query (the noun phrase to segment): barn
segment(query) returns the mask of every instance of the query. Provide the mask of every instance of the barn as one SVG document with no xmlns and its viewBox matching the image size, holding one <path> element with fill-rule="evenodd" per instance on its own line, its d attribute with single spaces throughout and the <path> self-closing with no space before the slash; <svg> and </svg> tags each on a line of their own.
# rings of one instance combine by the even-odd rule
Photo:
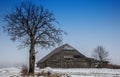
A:
<svg viewBox="0 0 120 77">
<path fill-rule="evenodd" d="M 42 68 L 46 67 L 59 68 L 92 68 L 97 66 L 99 61 L 92 58 L 89 58 L 84 55 L 81 53 L 76 49 L 68 44 L 65 44 L 57 48 L 52 51 L 47 55 L 37 62 L 37 67 Z M 107 63 L 108 62 L 103 63 L 106 65 Z"/>
</svg>

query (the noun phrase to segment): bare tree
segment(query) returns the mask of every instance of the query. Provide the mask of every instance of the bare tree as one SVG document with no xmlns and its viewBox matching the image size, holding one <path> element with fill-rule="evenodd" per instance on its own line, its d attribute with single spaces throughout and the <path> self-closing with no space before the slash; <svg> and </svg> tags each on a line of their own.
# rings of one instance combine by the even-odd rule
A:
<svg viewBox="0 0 120 77">
<path fill-rule="evenodd" d="M 93 52 L 93 56 L 95 59 L 100 61 L 99 65 L 101 65 L 98 67 L 103 67 L 103 62 L 108 60 L 108 51 L 106 51 L 104 47 L 100 46 L 97 46 L 97 48 L 95 48 Z"/>
<path fill-rule="evenodd" d="M 4 16 L 5 21 L 9 24 L 4 26 L 3 26 L 5 30 L 8 34 L 9 35 L 11 36 L 11 40 L 16 41 L 20 41 L 23 46 L 25 47 L 29 47 L 29 75 L 30 75 L 34 74 L 35 58 L 35 47 L 38 46 L 36 47 L 48 48 L 52 46 L 56 46 L 54 45 L 59 44 L 62 42 L 62 34 L 64 34 L 64 32 L 60 29 L 59 29 L 54 26 L 56 22 L 56 20 L 54 16 L 49 10 L 45 9 L 41 6 L 37 6 L 33 4 L 30 2 L 24 3 L 26 2 L 22 2 L 20 6 L 15 6 L 15 7 L 11 12 Z"/>
</svg>

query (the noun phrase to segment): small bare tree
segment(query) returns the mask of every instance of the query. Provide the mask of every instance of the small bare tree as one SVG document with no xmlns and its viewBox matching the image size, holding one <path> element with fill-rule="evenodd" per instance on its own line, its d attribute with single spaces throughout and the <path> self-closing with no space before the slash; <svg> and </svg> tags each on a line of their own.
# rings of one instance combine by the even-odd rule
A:
<svg viewBox="0 0 120 77">
<path fill-rule="evenodd" d="M 4 16 L 5 21 L 9 24 L 4 26 L 3 26 L 5 30 L 8 34 L 9 35 L 11 36 L 11 40 L 16 41 L 20 41 L 21 43 L 24 47 L 29 47 L 29 75 L 33 75 L 34 74 L 35 58 L 35 47 L 38 46 L 43 48 L 47 48 L 53 46 L 57 45 L 55 44 L 60 44 L 62 41 L 62 34 L 64 33 L 61 29 L 57 29 L 54 25 L 56 22 L 56 20 L 54 16 L 49 10 L 45 9 L 41 6 L 37 6 L 33 4 L 30 2 L 22 2 L 20 6 L 15 6 L 15 7 L 11 12 Z"/>
<path fill-rule="evenodd" d="M 100 61 L 99 65 L 101 65 L 98 67 L 103 67 L 103 62 L 108 60 L 108 51 L 106 51 L 104 47 L 100 46 L 96 46 L 98 47 L 94 49 L 93 54 L 92 54 L 95 59 Z"/>
</svg>

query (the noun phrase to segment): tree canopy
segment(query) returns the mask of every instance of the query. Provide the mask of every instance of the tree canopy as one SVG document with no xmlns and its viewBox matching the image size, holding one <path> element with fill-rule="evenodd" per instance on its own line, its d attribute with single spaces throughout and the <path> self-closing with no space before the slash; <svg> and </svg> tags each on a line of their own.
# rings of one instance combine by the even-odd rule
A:
<svg viewBox="0 0 120 77">
<path fill-rule="evenodd" d="M 107 52 L 103 46 L 96 46 L 98 47 L 94 49 L 93 53 L 93 57 L 97 60 L 99 60 L 100 64 L 99 62 L 99 67 L 103 67 L 103 62 L 108 60 L 108 55 L 109 57 L 108 52 L 108 50 Z"/>
<path fill-rule="evenodd" d="M 20 6 L 16 6 L 15 9 L 12 10 L 12 12 L 4 16 L 6 17 L 4 17 L 5 21 L 9 24 L 5 26 L 4 25 L 5 32 L 6 30 L 11 37 L 11 40 L 15 41 L 19 41 L 25 46 L 29 46 L 31 43 L 30 39 L 32 38 L 30 37 L 33 37 L 36 45 L 41 45 L 39 46 L 46 47 L 53 46 L 57 43 L 63 42 L 62 41 L 62 36 L 61 36 L 63 32 L 61 29 L 56 29 L 55 25 L 54 25 L 56 22 L 56 20 L 53 14 L 54 13 L 52 13 L 47 9 L 45 9 L 41 6 L 37 6 L 33 4 L 30 2 L 28 3 L 22 2 Z"/>
</svg>

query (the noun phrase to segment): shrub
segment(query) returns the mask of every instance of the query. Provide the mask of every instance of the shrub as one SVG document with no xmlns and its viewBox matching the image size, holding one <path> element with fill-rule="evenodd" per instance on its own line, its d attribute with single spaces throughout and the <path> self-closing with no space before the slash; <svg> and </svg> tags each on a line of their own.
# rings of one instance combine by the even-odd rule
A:
<svg viewBox="0 0 120 77">
<path fill-rule="evenodd" d="M 27 76 L 28 74 L 28 67 L 25 65 L 23 65 L 21 69 L 21 76 Z"/>
</svg>

